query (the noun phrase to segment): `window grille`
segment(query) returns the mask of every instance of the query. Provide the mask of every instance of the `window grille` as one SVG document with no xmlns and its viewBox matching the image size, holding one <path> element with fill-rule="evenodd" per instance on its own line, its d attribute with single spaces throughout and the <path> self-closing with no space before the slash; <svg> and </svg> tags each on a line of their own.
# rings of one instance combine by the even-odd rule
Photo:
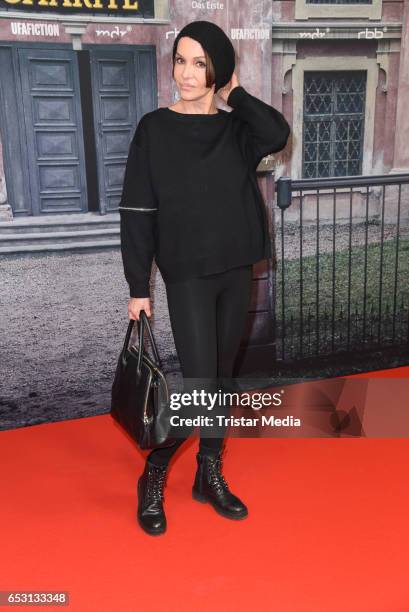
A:
<svg viewBox="0 0 409 612">
<path fill-rule="evenodd" d="M 316 178 L 358 175 L 362 173 L 363 140 L 365 109 L 366 71 L 334 72 L 324 71 L 304 72 L 304 96 L 303 139 L 303 163 L 302 174 L 303 178 Z"/>
</svg>

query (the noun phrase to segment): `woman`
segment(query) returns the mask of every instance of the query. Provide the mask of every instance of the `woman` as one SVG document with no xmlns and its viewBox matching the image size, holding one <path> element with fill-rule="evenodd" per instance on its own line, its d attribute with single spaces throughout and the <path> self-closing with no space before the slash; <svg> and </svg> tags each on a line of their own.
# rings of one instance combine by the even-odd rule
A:
<svg viewBox="0 0 409 612">
<path fill-rule="evenodd" d="M 121 221 L 121 247 L 125 276 L 130 288 L 128 310 L 129 318 L 138 320 L 142 309 L 151 317 L 149 281 L 153 256 L 165 282 L 171 326 L 184 380 L 194 385 L 197 380 L 205 387 L 220 378 L 230 378 L 244 328 L 250 301 L 253 263 L 272 256 L 265 207 L 257 182 L 255 169 L 264 156 L 284 148 L 290 132 L 288 124 L 280 112 L 248 93 L 239 83 L 235 71 L 235 55 L 233 45 L 220 27 L 208 21 L 196 21 L 185 26 L 175 39 L 173 49 L 173 77 L 179 89 L 180 99 L 172 107 L 161 107 L 145 114 L 139 122 L 130 146 L 119 209 Z M 221 426 L 210 435 L 201 428 L 196 474 L 192 491 L 194 499 L 209 503 L 226 518 L 241 519 L 248 515 L 247 507 L 230 489 L 221 472 L 221 466 L 225 427 Z M 184 432 L 171 446 L 156 448 L 149 453 L 143 473 L 138 481 L 138 520 L 141 527 L 152 536 L 166 531 L 163 489 L 170 459 L 194 429 Z M 216 107 L 215 92 L 234 110 L 230 112 Z"/>
</svg>

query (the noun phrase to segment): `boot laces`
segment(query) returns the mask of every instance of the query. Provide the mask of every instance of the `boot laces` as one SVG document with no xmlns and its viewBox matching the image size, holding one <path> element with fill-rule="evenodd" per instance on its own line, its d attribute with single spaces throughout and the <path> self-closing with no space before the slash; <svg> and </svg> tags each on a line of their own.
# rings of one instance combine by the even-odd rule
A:
<svg viewBox="0 0 409 612">
<path fill-rule="evenodd" d="M 224 491 L 228 492 L 229 488 L 227 483 L 221 471 L 222 467 L 222 458 L 216 458 L 215 460 L 209 461 L 210 483 L 220 492 Z"/>
<path fill-rule="evenodd" d="M 150 500 L 155 501 L 163 501 L 164 496 L 164 492 L 163 492 L 166 475 L 166 470 L 159 467 L 154 467 L 149 469 L 148 473 L 147 482 L 147 496 Z"/>
</svg>

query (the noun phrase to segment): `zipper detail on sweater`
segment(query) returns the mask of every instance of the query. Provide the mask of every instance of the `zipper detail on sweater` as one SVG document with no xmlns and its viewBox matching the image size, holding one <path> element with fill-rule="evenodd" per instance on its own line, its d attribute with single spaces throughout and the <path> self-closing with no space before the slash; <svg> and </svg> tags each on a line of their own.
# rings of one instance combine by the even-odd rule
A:
<svg viewBox="0 0 409 612">
<path fill-rule="evenodd" d="M 124 210 L 147 211 L 151 211 L 158 210 L 158 208 L 142 208 L 128 207 L 118 206 L 118 208 Z"/>
</svg>

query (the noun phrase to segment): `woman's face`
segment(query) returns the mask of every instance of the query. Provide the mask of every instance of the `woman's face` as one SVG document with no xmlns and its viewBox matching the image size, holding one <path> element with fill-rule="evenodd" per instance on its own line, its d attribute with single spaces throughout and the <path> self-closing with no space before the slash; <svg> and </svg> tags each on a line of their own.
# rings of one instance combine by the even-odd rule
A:
<svg viewBox="0 0 409 612">
<path fill-rule="evenodd" d="M 214 89 L 214 84 L 210 88 L 206 86 L 206 59 L 203 48 L 198 41 L 184 35 L 178 42 L 177 50 L 175 56 L 175 60 L 173 76 L 178 87 L 181 98 L 187 100 L 194 100 L 201 97 Z"/>
</svg>

